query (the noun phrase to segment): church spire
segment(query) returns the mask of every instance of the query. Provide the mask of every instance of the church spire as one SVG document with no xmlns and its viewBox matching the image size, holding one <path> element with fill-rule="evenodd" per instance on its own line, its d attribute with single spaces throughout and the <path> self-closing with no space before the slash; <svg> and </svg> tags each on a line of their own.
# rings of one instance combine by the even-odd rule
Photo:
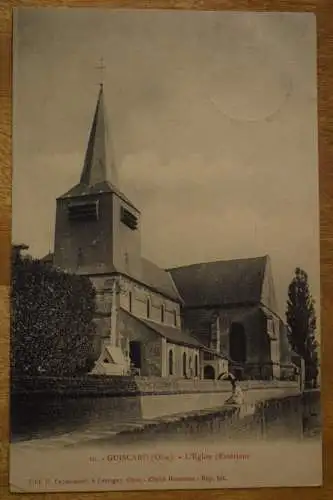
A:
<svg viewBox="0 0 333 500">
<path fill-rule="evenodd" d="M 80 180 L 80 184 L 88 186 L 92 186 L 99 183 L 107 181 L 116 186 L 118 181 L 116 169 L 112 157 L 108 157 L 109 150 L 108 147 L 108 139 L 106 117 L 104 101 L 104 91 L 103 84 L 101 82 L 96 107 L 85 156 L 84 164 Z"/>
</svg>

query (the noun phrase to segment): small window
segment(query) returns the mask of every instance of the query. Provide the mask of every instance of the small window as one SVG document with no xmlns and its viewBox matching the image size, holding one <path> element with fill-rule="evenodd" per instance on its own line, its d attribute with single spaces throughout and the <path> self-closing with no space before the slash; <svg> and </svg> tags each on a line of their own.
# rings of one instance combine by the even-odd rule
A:
<svg viewBox="0 0 333 500">
<path fill-rule="evenodd" d="M 75 202 L 71 202 L 68 206 L 68 214 L 69 220 L 74 221 L 81 221 L 98 220 L 98 201 L 77 201 Z"/>
<path fill-rule="evenodd" d="M 161 306 L 161 322 L 164 323 L 165 319 L 165 308 L 163 303 Z"/>
<path fill-rule="evenodd" d="M 123 207 L 121 207 L 121 222 L 122 222 L 128 227 L 132 230 L 136 230 L 138 226 L 138 219 L 136 215 L 135 215 L 127 209 Z"/>
<path fill-rule="evenodd" d="M 146 310 L 147 314 L 147 318 L 150 318 L 151 314 L 151 302 L 149 296 L 147 299 L 146 305 L 147 311 Z"/>
<path fill-rule="evenodd" d="M 199 373 L 198 364 L 198 356 L 196 353 L 195 358 L 195 368 L 194 373 L 195 371 L 195 377 L 198 377 L 198 371 Z"/>
<path fill-rule="evenodd" d="M 171 348 L 169 351 L 169 375 L 173 375 L 173 351 Z"/>
<path fill-rule="evenodd" d="M 128 299 L 129 301 L 128 305 L 129 311 L 130 312 L 132 312 L 132 293 L 133 292 L 129 291 Z"/>
<path fill-rule="evenodd" d="M 194 376 L 193 375 L 192 361 L 192 357 L 190 355 L 188 363 L 188 368 L 190 377 Z"/>
<path fill-rule="evenodd" d="M 173 320 L 174 326 L 177 326 L 177 312 L 175 309 L 173 312 Z"/>
<path fill-rule="evenodd" d="M 186 377 L 187 377 L 187 357 L 185 351 L 183 354 L 183 376 Z"/>
</svg>

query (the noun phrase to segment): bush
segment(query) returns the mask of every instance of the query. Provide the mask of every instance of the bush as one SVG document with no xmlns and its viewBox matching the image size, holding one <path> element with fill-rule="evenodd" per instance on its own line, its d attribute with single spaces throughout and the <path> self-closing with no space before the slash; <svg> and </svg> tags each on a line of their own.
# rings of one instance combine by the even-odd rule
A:
<svg viewBox="0 0 333 500">
<path fill-rule="evenodd" d="M 40 261 L 29 258 L 22 258 L 19 253 L 13 252 L 12 266 L 11 325 L 11 367 L 14 374 L 39 375 L 72 375 L 85 373 L 92 368 L 92 344 L 95 330 L 93 320 L 95 308 L 95 291 L 88 277 L 67 274 Z"/>
</svg>

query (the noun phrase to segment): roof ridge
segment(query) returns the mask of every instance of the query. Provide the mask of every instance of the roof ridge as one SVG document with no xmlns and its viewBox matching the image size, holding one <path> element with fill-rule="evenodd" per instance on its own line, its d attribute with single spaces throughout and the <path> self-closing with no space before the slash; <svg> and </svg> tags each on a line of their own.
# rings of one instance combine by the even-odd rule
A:
<svg viewBox="0 0 333 500">
<path fill-rule="evenodd" d="M 163 269 L 168 272 L 179 269 L 183 269 L 208 264 L 222 263 L 222 262 L 226 263 L 233 262 L 242 262 L 246 261 L 263 260 L 268 258 L 270 256 L 267 254 L 263 255 L 262 255 L 255 257 L 245 257 L 241 258 L 225 259 L 219 259 L 201 262 L 172 267 L 167 268 Z"/>
<path fill-rule="evenodd" d="M 167 270 L 171 274 L 178 290 L 185 303 L 185 307 L 208 306 L 215 304 L 226 305 L 246 303 L 259 303 L 261 299 L 263 281 L 265 274 L 265 270 L 269 262 L 269 256 L 252 257 L 240 259 L 224 260 L 219 260 L 203 263 L 194 264 Z"/>
</svg>

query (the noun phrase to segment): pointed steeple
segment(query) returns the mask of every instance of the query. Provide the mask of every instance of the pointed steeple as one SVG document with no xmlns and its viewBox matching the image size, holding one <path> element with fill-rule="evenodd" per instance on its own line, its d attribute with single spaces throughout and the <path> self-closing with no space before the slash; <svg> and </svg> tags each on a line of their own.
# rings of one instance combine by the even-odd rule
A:
<svg viewBox="0 0 333 500">
<path fill-rule="evenodd" d="M 79 182 L 59 198 L 70 198 L 100 193 L 115 193 L 128 204 L 137 210 L 133 204 L 119 189 L 118 176 L 116 166 L 113 157 L 109 130 L 108 132 L 104 100 L 104 93 L 103 84 L 101 83 L 87 147 L 85 155 L 83 168 Z"/>
<path fill-rule="evenodd" d="M 93 186 L 99 183 L 106 181 L 110 182 L 115 187 L 118 183 L 117 174 L 113 159 L 109 154 L 111 153 L 108 142 L 109 140 L 107 126 L 104 99 L 104 93 L 103 84 L 100 84 L 100 88 L 96 107 L 90 133 L 88 144 L 86 151 L 83 168 L 80 180 L 80 185 Z"/>
</svg>

